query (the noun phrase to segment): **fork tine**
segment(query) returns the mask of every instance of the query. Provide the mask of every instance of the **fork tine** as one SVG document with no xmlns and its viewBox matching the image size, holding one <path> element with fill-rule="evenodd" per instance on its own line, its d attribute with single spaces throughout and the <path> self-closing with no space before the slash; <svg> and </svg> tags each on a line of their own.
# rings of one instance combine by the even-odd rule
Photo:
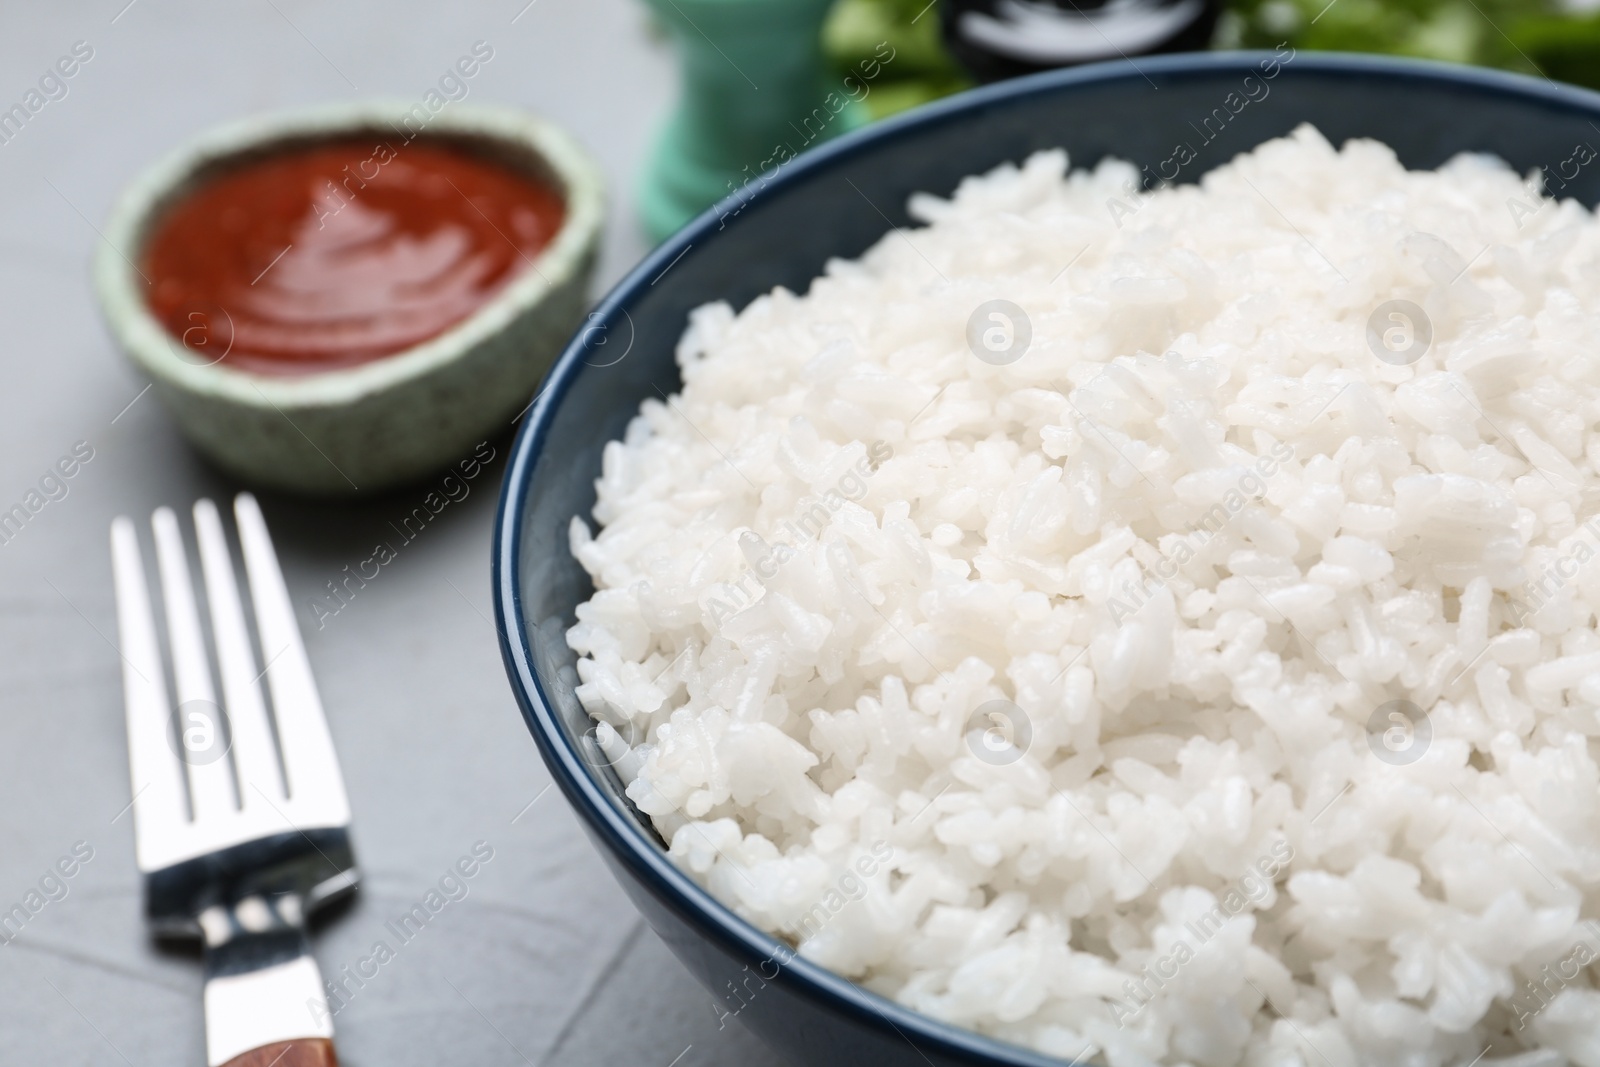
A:
<svg viewBox="0 0 1600 1067">
<path fill-rule="evenodd" d="M 337 759 L 288 593 L 259 505 L 250 493 L 240 493 L 235 500 L 235 514 L 273 702 L 293 823 L 298 826 L 341 825 L 349 821 L 349 808 Z"/>
<path fill-rule="evenodd" d="M 281 804 L 285 796 L 253 654 L 251 648 L 230 553 L 218 511 L 210 499 L 200 499 L 192 509 L 207 595 L 226 713 L 232 731 L 234 760 L 237 768 L 241 806 L 248 809 L 265 798 Z"/>
<path fill-rule="evenodd" d="M 171 508 L 163 507 L 154 511 L 152 522 L 175 681 L 180 733 L 179 745 L 188 768 L 194 820 L 198 823 L 231 811 L 236 807 L 225 749 L 226 727 L 212 684 L 199 617 L 178 522 Z"/>
<path fill-rule="evenodd" d="M 188 820 L 179 763 L 168 746 L 171 707 L 168 702 L 154 620 L 135 528 L 126 516 L 118 516 L 111 525 L 111 545 L 124 685 L 136 843 L 140 866 L 148 866 L 155 862 L 157 838 L 184 825 Z"/>
</svg>

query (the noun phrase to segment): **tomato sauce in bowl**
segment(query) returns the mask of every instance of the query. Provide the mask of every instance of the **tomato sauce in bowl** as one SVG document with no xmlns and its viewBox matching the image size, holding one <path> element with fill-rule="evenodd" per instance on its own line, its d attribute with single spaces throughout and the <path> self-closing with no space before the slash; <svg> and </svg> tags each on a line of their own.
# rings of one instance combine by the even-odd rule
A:
<svg viewBox="0 0 1600 1067">
<path fill-rule="evenodd" d="M 295 375 L 350 367 L 397 354 L 437 336 L 468 317 L 529 267 L 560 229 L 565 210 L 559 192 L 526 174 L 444 139 L 403 143 L 400 147 L 348 136 L 287 149 L 237 165 L 198 184 L 159 217 L 141 251 L 141 272 L 149 279 L 148 306 L 165 328 L 193 357 L 260 374 Z"/>
</svg>

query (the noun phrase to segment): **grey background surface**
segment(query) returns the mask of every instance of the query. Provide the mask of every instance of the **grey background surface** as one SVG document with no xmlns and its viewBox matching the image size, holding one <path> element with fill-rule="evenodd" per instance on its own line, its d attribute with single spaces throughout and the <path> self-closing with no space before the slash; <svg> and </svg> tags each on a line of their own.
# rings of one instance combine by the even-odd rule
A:
<svg viewBox="0 0 1600 1067">
<path fill-rule="evenodd" d="M 95 458 L 0 553 L 0 912 L 21 901 L 59 857 L 86 841 L 94 857 L 0 954 L 0 1065 L 203 1064 L 199 957 L 159 950 L 145 935 L 134 855 L 106 531 L 112 516 L 229 497 L 240 487 L 200 463 L 109 341 L 88 288 L 88 264 L 113 197 L 138 169 L 209 125 L 261 110 L 376 94 L 418 99 L 478 39 L 493 45 L 494 58 L 470 84 L 471 99 L 521 105 L 559 121 L 596 155 L 611 179 L 611 214 L 597 295 L 646 251 L 631 210 L 635 176 L 673 94 L 671 58 L 633 0 L 528 0 L 458 4 L 246 0 L 234 5 L 165 0 L 99 0 L 91 4 L 9 5 L 0 17 L 0 109 L 12 105 L 78 40 L 93 46 L 93 59 L 0 152 L 0 510 L 12 506 L 79 440 L 92 445 Z M 495 852 L 469 889 L 350 998 L 335 1020 L 341 1057 L 351 1067 L 439 1064 L 757 1065 L 779 1062 L 733 1021 L 720 1025 L 710 999 L 642 925 L 549 780 L 510 696 L 489 618 L 488 539 L 503 457 L 319 631 L 305 602 L 346 564 L 366 558 L 391 521 L 418 504 L 428 485 L 359 504 L 316 504 L 263 495 L 351 792 L 364 886 L 356 905 L 320 932 L 314 948 L 326 974 L 352 964 L 478 840 Z"/>
</svg>

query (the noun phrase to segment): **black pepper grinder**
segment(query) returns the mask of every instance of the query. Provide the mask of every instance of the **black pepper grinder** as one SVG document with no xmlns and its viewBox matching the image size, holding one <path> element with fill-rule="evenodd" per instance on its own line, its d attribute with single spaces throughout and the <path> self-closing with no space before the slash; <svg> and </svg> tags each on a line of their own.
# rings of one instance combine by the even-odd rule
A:
<svg viewBox="0 0 1600 1067">
<path fill-rule="evenodd" d="M 952 54 L 980 81 L 989 82 L 1064 66 L 1157 53 L 1199 50 L 1208 46 L 1221 11 L 1221 0 L 941 0 L 943 35 Z"/>
</svg>

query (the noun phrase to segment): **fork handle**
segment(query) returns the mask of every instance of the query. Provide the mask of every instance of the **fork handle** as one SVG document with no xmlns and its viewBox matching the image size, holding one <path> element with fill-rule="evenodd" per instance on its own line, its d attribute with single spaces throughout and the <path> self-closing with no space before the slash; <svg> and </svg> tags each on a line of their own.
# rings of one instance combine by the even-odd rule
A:
<svg viewBox="0 0 1600 1067">
<path fill-rule="evenodd" d="M 337 1060 L 331 1040 L 322 1038 L 314 1038 L 265 1045 L 245 1053 L 227 1062 L 223 1067 L 337 1067 Z"/>
<path fill-rule="evenodd" d="M 204 1005 L 208 1066 L 218 1067 L 337 1067 L 332 1044 L 332 1016 L 321 974 L 311 954 L 302 922 L 302 906 L 298 897 L 283 895 L 270 901 L 257 894 L 228 906 L 211 907 L 199 917 L 205 940 L 206 975 Z"/>
</svg>

